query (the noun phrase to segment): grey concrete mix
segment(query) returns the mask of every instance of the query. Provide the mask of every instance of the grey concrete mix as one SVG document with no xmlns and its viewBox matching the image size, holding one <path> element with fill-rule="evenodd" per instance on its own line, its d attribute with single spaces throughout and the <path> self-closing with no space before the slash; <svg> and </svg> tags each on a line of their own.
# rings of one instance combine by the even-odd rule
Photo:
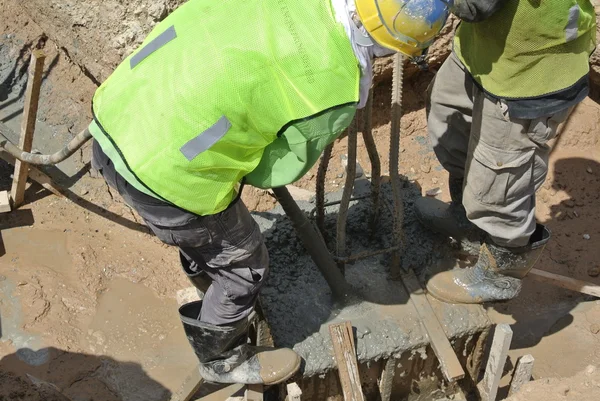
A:
<svg viewBox="0 0 600 401">
<path fill-rule="evenodd" d="M 362 362 L 375 361 L 393 356 L 398 357 L 406 352 L 424 353 L 424 347 L 430 342 L 402 284 L 388 279 L 387 255 L 367 259 L 346 267 L 346 278 L 362 301 L 349 306 L 334 306 L 329 287 L 297 238 L 291 224 L 280 207 L 269 212 L 254 214 L 264 233 L 271 258 L 271 273 L 263 293 L 265 311 L 276 345 L 292 347 L 304 358 L 304 377 L 323 374 L 335 367 L 328 327 L 331 323 L 350 320 L 356 329 L 358 359 Z M 403 268 L 414 268 L 423 279 L 454 261 L 451 247 L 441 245 L 445 241 L 421 227 L 411 210 L 412 204 L 421 191 L 412 184 L 403 190 L 406 211 L 404 229 L 406 240 L 406 249 L 403 256 Z M 367 199 L 351 203 L 348 221 L 348 249 L 352 254 L 391 246 L 393 221 L 389 208 L 383 205 L 377 231 L 371 238 L 368 227 L 371 202 Z M 450 305 L 432 300 L 432 305 L 449 338 L 462 338 L 481 331 L 491 324 L 481 306 L 466 306 Z M 334 234 L 337 217 L 336 207 L 329 207 L 326 223 L 328 233 Z M 363 195 L 368 188 L 368 182 L 358 181 L 355 195 Z M 392 204 L 390 186 L 385 184 L 382 193 L 388 206 Z M 299 207 L 308 212 L 315 207 L 313 203 L 299 202 Z M 341 196 L 340 192 L 328 195 L 328 201 L 338 200 Z"/>
</svg>

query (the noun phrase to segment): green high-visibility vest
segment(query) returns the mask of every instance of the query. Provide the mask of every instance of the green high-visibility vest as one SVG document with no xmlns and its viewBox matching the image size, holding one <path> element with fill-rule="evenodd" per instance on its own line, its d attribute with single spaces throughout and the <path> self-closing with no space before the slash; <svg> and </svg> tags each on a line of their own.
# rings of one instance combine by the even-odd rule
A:
<svg viewBox="0 0 600 401">
<path fill-rule="evenodd" d="M 94 121 L 89 129 L 122 176 L 138 190 L 202 216 L 221 212 L 236 198 L 239 182 L 259 166 L 269 176 L 269 164 L 286 160 L 284 153 L 296 150 L 302 154 L 302 142 L 314 142 L 319 149 L 333 141 L 352 119 L 355 104 L 359 101 L 360 68 L 344 28 L 336 21 L 329 0 L 190 0 L 159 24 L 137 50 L 123 62 L 97 91 L 93 100 Z M 305 130 L 289 130 L 293 126 L 325 115 L 331 117 L 317 126 L 328 127 L 326 131 L 312 132 L 310 123 Z M 310 162 L 316 160 L 314 149 L 305 153 Z M 294 143 L 283 147 L 280 141 L 284 135 Z M 270 153 L 266 164 L 261 162 L 266 149 Z"/>
<path fill-rule="evenodd" d="M 461 23 L 456 34 L 454 45 L 455 52 L 473 77 L 486 91 L 498 97 L 509 99 L 533 98 L 554 93 L 570 87 L 589 73 L 589 57 L 595 47 L 596 22 L 594 8 L 589 0 L 508 0 L 504 6 L 487 20 L 476 23 Z"/>
</svg>

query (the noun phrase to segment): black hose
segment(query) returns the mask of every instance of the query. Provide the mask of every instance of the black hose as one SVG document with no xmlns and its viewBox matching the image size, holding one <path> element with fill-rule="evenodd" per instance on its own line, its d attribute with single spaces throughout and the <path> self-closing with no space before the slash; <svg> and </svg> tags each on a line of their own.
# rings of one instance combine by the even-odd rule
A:
<svg viewBox="0 0 600 401">
<path fill-rule="evenodd" d="M 339 269 L 323 240 L 318 234 L 302 210 L 298 206 L 289 192 L 284 186 L 279 188 L 273 188 L 274 193 L 286 214 L 290 219 L 295 229 L 298 236 L 332 290 L 333 295 L 336 300 L 343 304 L 348 303 L 351 298 L 352 289 Z"/>
</svg>

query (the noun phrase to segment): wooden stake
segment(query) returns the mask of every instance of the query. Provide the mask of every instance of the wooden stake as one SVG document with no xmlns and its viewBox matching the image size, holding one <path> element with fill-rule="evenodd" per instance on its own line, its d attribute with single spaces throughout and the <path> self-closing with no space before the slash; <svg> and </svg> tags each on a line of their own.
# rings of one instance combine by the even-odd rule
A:
<svg viewBox="0 0 600 401">
<path fill-rule="evenodd" d="M 411 300 L 429 337 L 431 345 L 439 361 L 442 372 L 445 378 L 450 382 L 454 382 L 465 377 L 465 372 L 440 323 L 423 289 L 414 272 L 411 271 L 402 275 L 402 281 L 407 291 L 410 295 Z"/>
<path fill-rule="evenodd" d="M 264 397 L 264 386 L 262 385 L 247 385 L 244 401 L 263 401 Z"/>
<path fill-rule="evenodd" d="M 499 384 L 503 374 L 503 371 L 512 339 L 513 333 L 509 325 L 505 324 L 499 324 L 496 328 L 492 345 L 483 381 L 478 386 L 482 401 L 496 401 Z"/>
<path fill-rule="evenodd" d="M 537 281 L 543 282 L 557 286 L 566 289 L 600 298 L 600 286 L 587 282 L 563 276 L 534 268 L 529 274 L 529 276 Z"/>
<path fill-rule="evenodd" d="M 190 373 L 180 387 L 180 389 L 172 395 L 171 401 L 190 401 L 194 396 L 200 388 L 204 381 L 200 374 L 198 366 L 196 366 Z"/>
<path fill-rule="evenodd" d="M 345 401 L 364 401 L 364 395 L 362 391 L 362 387 L 359 373 L 354 342 L 353 330 L 350 321 L 344 323 L 329 325 L 330 334 L 332 341 L 340 379 Z"/>
<path fill-rule="evenodd" d="M 34 166 L 30 165 L 29 168 L 29 178 L 30 178 L 55 195 L 59 197 L 64 197 L 62 190 L 58 185 L 56 185 L 50 177 Z M 8 153 L 0 150 L 0 158 L 10 164 L 14 165 L 16 161 L 14 157 Z"/>
<path fill-rule="evenodd" d="M 45 58 L 46 56 L 42 50 L 37 49 L 32 52 L 27 87 L 25 97 L 24 109 L 19 147 L 27 152 L 31 151 L 36 122 L 40 91 Z M 13 201 L 13 205 L 16 209 L 23 203 L 26 183 L 29 168 L 28 164 L 17 160 L 15 163 L 15 167 L 13 183 L 11 191 L 11 196 Z"/>
<path fill-rule="evenodd" d="M 298 385 L 297 383 L 291 383 L 287 385 L 287 396 L 286 401 L 301 401 L 302 395 L 302 391 Z"/>
<path fill-rule="evenodd" d="M 534 364 L 534 357 L 529 354 L 520 358 L 515 369 L 511 383 L 509 393 L 509 397 L 519 392 L 522 386 L 531 380 Z"/>
<path fill-rule="evenodd" d="M 0 213 L 4 213 L 9 212 L 11 211 L 11 207 L 10 202 L 8 191 L 1 191 L 0 194 Z"/>
<path fill-rule="evenodd" d="M 386 362 L 382 371 L 381 377 L 379 385 L 380 397 L 381 401 L 390 401 L 393 387 L 393 381 L 395 376 L 396 366 L 396 360 L 391 356 Z"/>
</svg>

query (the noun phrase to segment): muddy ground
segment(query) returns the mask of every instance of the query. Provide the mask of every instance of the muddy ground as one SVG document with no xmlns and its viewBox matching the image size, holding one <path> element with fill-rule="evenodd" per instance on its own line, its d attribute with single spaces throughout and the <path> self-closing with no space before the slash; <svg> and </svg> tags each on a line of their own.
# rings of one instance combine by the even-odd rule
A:
<svg viewBox="0 0 600 401">
<path fill-rule="evenodd" d="M 0 400 L 51 400 L 32 385 L 26 374 L 54 384 L 74 400 L 166 400 L 195 363 L 176 315 L 176 291 L 189 286 L 179 271 L 177 252 L 153 238 L 137 216 L 90 171 L 88 147 L 50 173 L 66 190 L 67 198 L 56 198 L 34 184 L 28 187 L 25 206 L 13 213 L 0 215 L 0 331 Z M 44 47 L 48 55 L 35 147 L 44 151 L 54 151 L 86 125 L 90 117 L 90 100 L 99 80 L 74 57 L 71 44 L 63 44 L 65 36 L 49 29 L 52 13 L 34 14 L 36 2 L 26 2 L 27 13 L 11 0 L 0 1 L 0 123 L 18 133 L 29 53 L 34 46 Z M 597 205 L 600 198 L 600 106 L 587 98 L 567 123 L 553 153 L 549 177 L 538 197 L 538 218 L 552 229 L 554 237 L 537 267 L 599 284 L 600 210 Z M 519 356 L 529 352 L 536 357 L 535 378 L 571 377 L 589 365 L 600 366 L 600 301 L 569 291 L 527 280 L 522 296 L 512 302 L 487 306 L 493 320 L 510 323 L 515 333 L 507 372 Z M 405 87 L 401 171 L 425 191 L 441 188 L 440 199 L 448 200 L 446 177 L 428 145 L 424 107 L 424 92 L 432 76 L 431 72 L 414 75 Z M 384 81 L 375 92 L 375 135 L 384 173 L 388 174 L 389 109 L 390 87 Z M 327 191 L 339 190 L 345 178 L 341 158 L 346 152 L 346 140 L 337 142 L 327 180 Z M 243 198 L 252 210 L 265 211 L 276 205 L 269 193 L 248 189 Z M 10 185 L 11 167 L 3 164 L 0 171 L 0 184 L 4 190 Z M 314 191 L 315 169 L 296 185 Z M 367 153 L 361 145 L 358 158 L 367 175 L 370 171 Z M 115 55 L 107 51 L 109 61 L 97 71 L 107 69 Z M 97 56 L 102 63 L 103 46 L 99 46 Z M 69 29 L 85 29 L 73 23 Z"/>
<path fill-rule="evenodd" d="M 539 380 L 526 384 L 519 393 L 507 401 L 594 401 L 598 399 L 598 395 L 600 391 L 600 373 L 599 369 L 593 366 L 588 366 L 585 370 L 572 377 L 566 378 L 551 378 Z"/>
</svg>

